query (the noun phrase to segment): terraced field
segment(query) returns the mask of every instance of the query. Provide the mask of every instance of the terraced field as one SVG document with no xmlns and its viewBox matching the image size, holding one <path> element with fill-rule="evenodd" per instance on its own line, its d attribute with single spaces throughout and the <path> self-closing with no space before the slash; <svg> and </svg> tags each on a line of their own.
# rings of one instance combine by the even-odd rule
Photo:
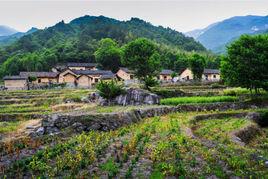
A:
<svg viewBox="0 0 268 179">
<path fill-rule="evenodd" d="M 0 131 L 0 135 L 7 134 L 5 133 L 15 131 L 23 126 L 27 121 L 35 119 L 39 119 L 42 115 L 51 113 L 53 110 L 53 106 L 63 104 L 68 101 L 73 102 L 81 102 L 81 97 L 89 95 L 90 90 L 65 90 L 42 90 L 20 91 L 5 91 L 0 93 L 0 124 L 1 128 Z M 61 108 L 67 110 L 67 107 L 63 107 Z"/>
<path fill-rule="evenodd" d="M 222 112 L 217 111 L 195 112 L 178 112 L 159 117 L 147 118 L 137 123 L 106 132 L 98 131 L 85 132 L 81 134 L 66 130 L 57 135 L 47 135 L 37 138 L 32 138 L 20 135 L 29 126 L 38 125 L 40 115 L 56 112 L 66 112 L 75 111 L 79 113 L 85 112 L 100 113 L 123 112 L 137 108 L 133 106 L 124 107 L 120 106 L 101 107 L 91 103 L 82 103 L 81 98 L 89 94 L 91 90 L 47 90 L 45 91 L 23 91 L 5 92 L 0 94 L 0 135 L 4 138 L 15 133 L 21 137 L 16 137 L 11 140 L 2 140 L 0 146 L 0 178 L 6 178 L 97 178 L 162 178 L 169 177 L 182 178 L 186 177 L 197 178 L 230 178 L 234 177 L 268 178 L 268 133 L 267 122 L 268 110 L 258 108 L 243 110 L 233 110 Z M 196 97 L 183 98 L 178 104 L 184 104 L 185 100 L 191 103 L 197 99 L 202 103 L 213 106 L 213 102 L 221 102 L 223 97 L 210 97 L 212 98 Z M 264 120 L 255 122 L 247 118 L 250 112 L 261 112 Z M 228 101 L 235 101 L 239 97 L 228 97 Z M 147 106 L 137 106 L 143 108 Z"/>
<path fill-rule="evenodd" d="M 60 177 L 74 176 L 79 178 L 96 176 L 94 177 L 143 178 L 160 178 L 173 176 L 210 177 L 214 176 L 220 178 L 235 177 L 268 177 L 268 169 L 265 163 L 268 161 L 268 129 L 257 127 L 257 124 L 247 119 L 243 118 L 226 117 L 218 119 L 197 120 L 193 119 L 194 116 L 208 113 L 200 112 L 193 112 L 189 113 L 175 113 L 160 117 L 148 118 L 139 123 L 108 132 L 100 132 L 94 131 L 82 134 L 69 138 L 61 138 L 62 143 L 53 138 L 54 144 L 51 148 L 51 143 L 43 145 L 42 149 L 34 154 L 17 161 L 13 163 L 11 168 L 4 173 L 11 176 L 30 177 L 34 176 L 53 177 L 57 176 Z M 235 137 L 234 133 L 250 126 L 256 126 L 258 133 L 254 134 L 251 139 L 245 142 L 238 141 Z M 234 112 L 249 112 L 244 110 Z"/>
</svg>

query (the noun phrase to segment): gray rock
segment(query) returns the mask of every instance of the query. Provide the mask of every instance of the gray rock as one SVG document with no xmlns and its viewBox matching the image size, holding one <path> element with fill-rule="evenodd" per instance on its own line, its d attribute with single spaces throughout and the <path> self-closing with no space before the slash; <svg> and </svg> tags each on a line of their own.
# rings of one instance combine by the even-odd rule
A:
<svg viewBox="0 0 268 179">
<path fill-rule="evenodd" d="M 81 123 L 77 122 L 72 125 L 72 126 L 74 130 L 78 132 L 82 132 L 84 129 L 83 125 Z"/>
<path fill-rule="evenodd" d="M 43 135 L 45 131 L 44 127 L 41 127 L 36 130 L 36 134 L 39 136 Z"/>
<path fill-rule="evenodd" d="M 34 129 L 34 126 L 27 126 L 26 129 Z"/>
<path fill-rule="evenodd" d="M 248 113 L 246 117 L 246 119 L 252 120 L 255 121 L 259 121 L 261 117 L 260 113 L 252 112 L 250 113 Z"/>
<path fill-rule="evenodd" d="M 265 161 L 265 167 L 268 168 L 268 161 Z"/>
<path fill-rule="evenodd" d="M 160 99 L 158 95 L 155 94 L 145 90 L 139 89 L 131 88 L 126 90 L 126 93 L 116 97 L 114 101 L 112 102 L 118 105 L 124 105 L 122 106 L 131 105 L 140 105 L 147 104 L 151 105 L 154 104 L 158 104 L 160 103 Z"/>
</svg>

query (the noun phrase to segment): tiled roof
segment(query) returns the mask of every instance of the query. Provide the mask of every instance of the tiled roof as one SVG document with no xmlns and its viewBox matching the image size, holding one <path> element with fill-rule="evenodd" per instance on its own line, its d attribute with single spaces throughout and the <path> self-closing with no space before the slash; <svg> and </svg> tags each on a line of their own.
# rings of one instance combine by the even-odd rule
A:
<svg viewBox="0 0 268 179">
<path fill-rule="evenodd" d="M 161 71 L 160 74 L 161 75 L 170 75 L 174 72 L 171 70 L 165 69 Z"/>
<path fill-rule="evenodd" d="M 220 71 L 217 69 L 204 69 L 204 74 L 220 74 Z"/>
<path fill-rule="evenodd" d="M 72 70 L 75 74 L 82 75 L 112 75 L 114 74 L 110 71 L 102 70 Z"/>
<path fill-rule="evenodd" d="M 115 78 L 115 75 L 113 74 L 111 75 L 103 75 L 102 74 L 101 79 L 111 79 Z"/>
<path fill-rule="evenodd" d="M 95 67 L 98 65 L 95 63 L 67 63 L 67 67 Z"/>
<path fill-rule="evenodd" d="M 120 69 L 128 73 L 134 73 L 134 71 L 129 69 L 125 67 L 120 67 Z"/>
<path fill-rule="evenodd" d="M 53 78 L 57 77 L 58 73 L 52 72 L 20 72 L 20 76 L 29 77 L 29 76 L 38 77 L 42 77 Z"/>
<path fill-rule="evenodd" d="M 6 76 L 2 79 L 5 80 L 25 80 L 28 78 L 24 76 Z"/>
</svg>

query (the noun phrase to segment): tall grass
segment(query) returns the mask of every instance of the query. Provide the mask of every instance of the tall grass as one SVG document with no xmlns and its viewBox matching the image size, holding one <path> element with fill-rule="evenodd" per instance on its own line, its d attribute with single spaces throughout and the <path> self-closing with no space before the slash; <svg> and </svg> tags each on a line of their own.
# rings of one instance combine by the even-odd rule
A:
<svg viewBox="0 0 268 179">
<path fill-rule="evenodd" d="M 239 97 L 231 96 L 220 96 L 202 97 L 203 96 L 199 97 L 195 96 L 193 97 L 184 97 L 170 98 L 162 99 L 160 103 L 163 105 L 175 105 L 191 103 L 205 103 L 222 102 L 233 102 L 239 99 L 237 98 Z"/>
<path fill-rule="evenodd" d="M 249 89 L 238 87 L 236 88 L 232 88 L 223 90 L 223 95 L 233 96 L 246 95 L 251 94 Z M 261 94 L 265 94 L 266 93 L 265 91 L 261 89 L 260 92 Z"/>
</svg>

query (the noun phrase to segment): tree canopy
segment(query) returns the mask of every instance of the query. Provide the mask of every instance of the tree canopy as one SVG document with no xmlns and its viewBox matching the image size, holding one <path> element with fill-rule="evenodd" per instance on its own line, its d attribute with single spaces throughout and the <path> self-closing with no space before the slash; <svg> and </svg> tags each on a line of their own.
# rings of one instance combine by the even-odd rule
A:
<svg viewBox="0 0 268 179">
<path fill-rule="evenodd" d="M 160 62 L 160 56 L 158 52 L 156 44 L 149 40 L 144 38 L 139 38 L 127 44 L 124 48 L 124 65 L 133 70 L 134 70 L 135 76 L 139 79 L 145 82 L 150 81 L 150 83 L 145 83 L 148 84 L 154 84 L 152 83 L 151 82 L 153 77 L 156 77 L 159 73 L 161 69 Z"/>
<path fill-rule="evenodd" d="M 244 35 L 237 40 L 232 43 L 227 49 L 227 55 L 222 59 L 221 66 L 221 75 L 223 79 L 228 85 L 244 87 L 250 89 L 255 89 L 257 93 L 259 88 L 267 88 L 268 80 L 268 35 L 258 35 L 254 36 Z"/>
<path fill-rule="evenodd" d="M 113 40 L 109 38 L 105 38 L 100 41 L 100 46 L 94 54 L 96 59 L 96 61 L 99 65 L 100 68 L 106 70 L 110 70 L 115 73 L 116 73 L 121 65 L 121 60 L 122 54 L 120 48 L 118 48 L 118 44 Z"/>
<path fill-rule="evenodd" d="M 205 58 L 202 56 L 198 54 L 194 54 L 189 60 L 189 66 L 193 74 L 194 81 L 195 80 L 201 80 L 203 72 L 204 72 L 205 62 Z"/>
</svg>

